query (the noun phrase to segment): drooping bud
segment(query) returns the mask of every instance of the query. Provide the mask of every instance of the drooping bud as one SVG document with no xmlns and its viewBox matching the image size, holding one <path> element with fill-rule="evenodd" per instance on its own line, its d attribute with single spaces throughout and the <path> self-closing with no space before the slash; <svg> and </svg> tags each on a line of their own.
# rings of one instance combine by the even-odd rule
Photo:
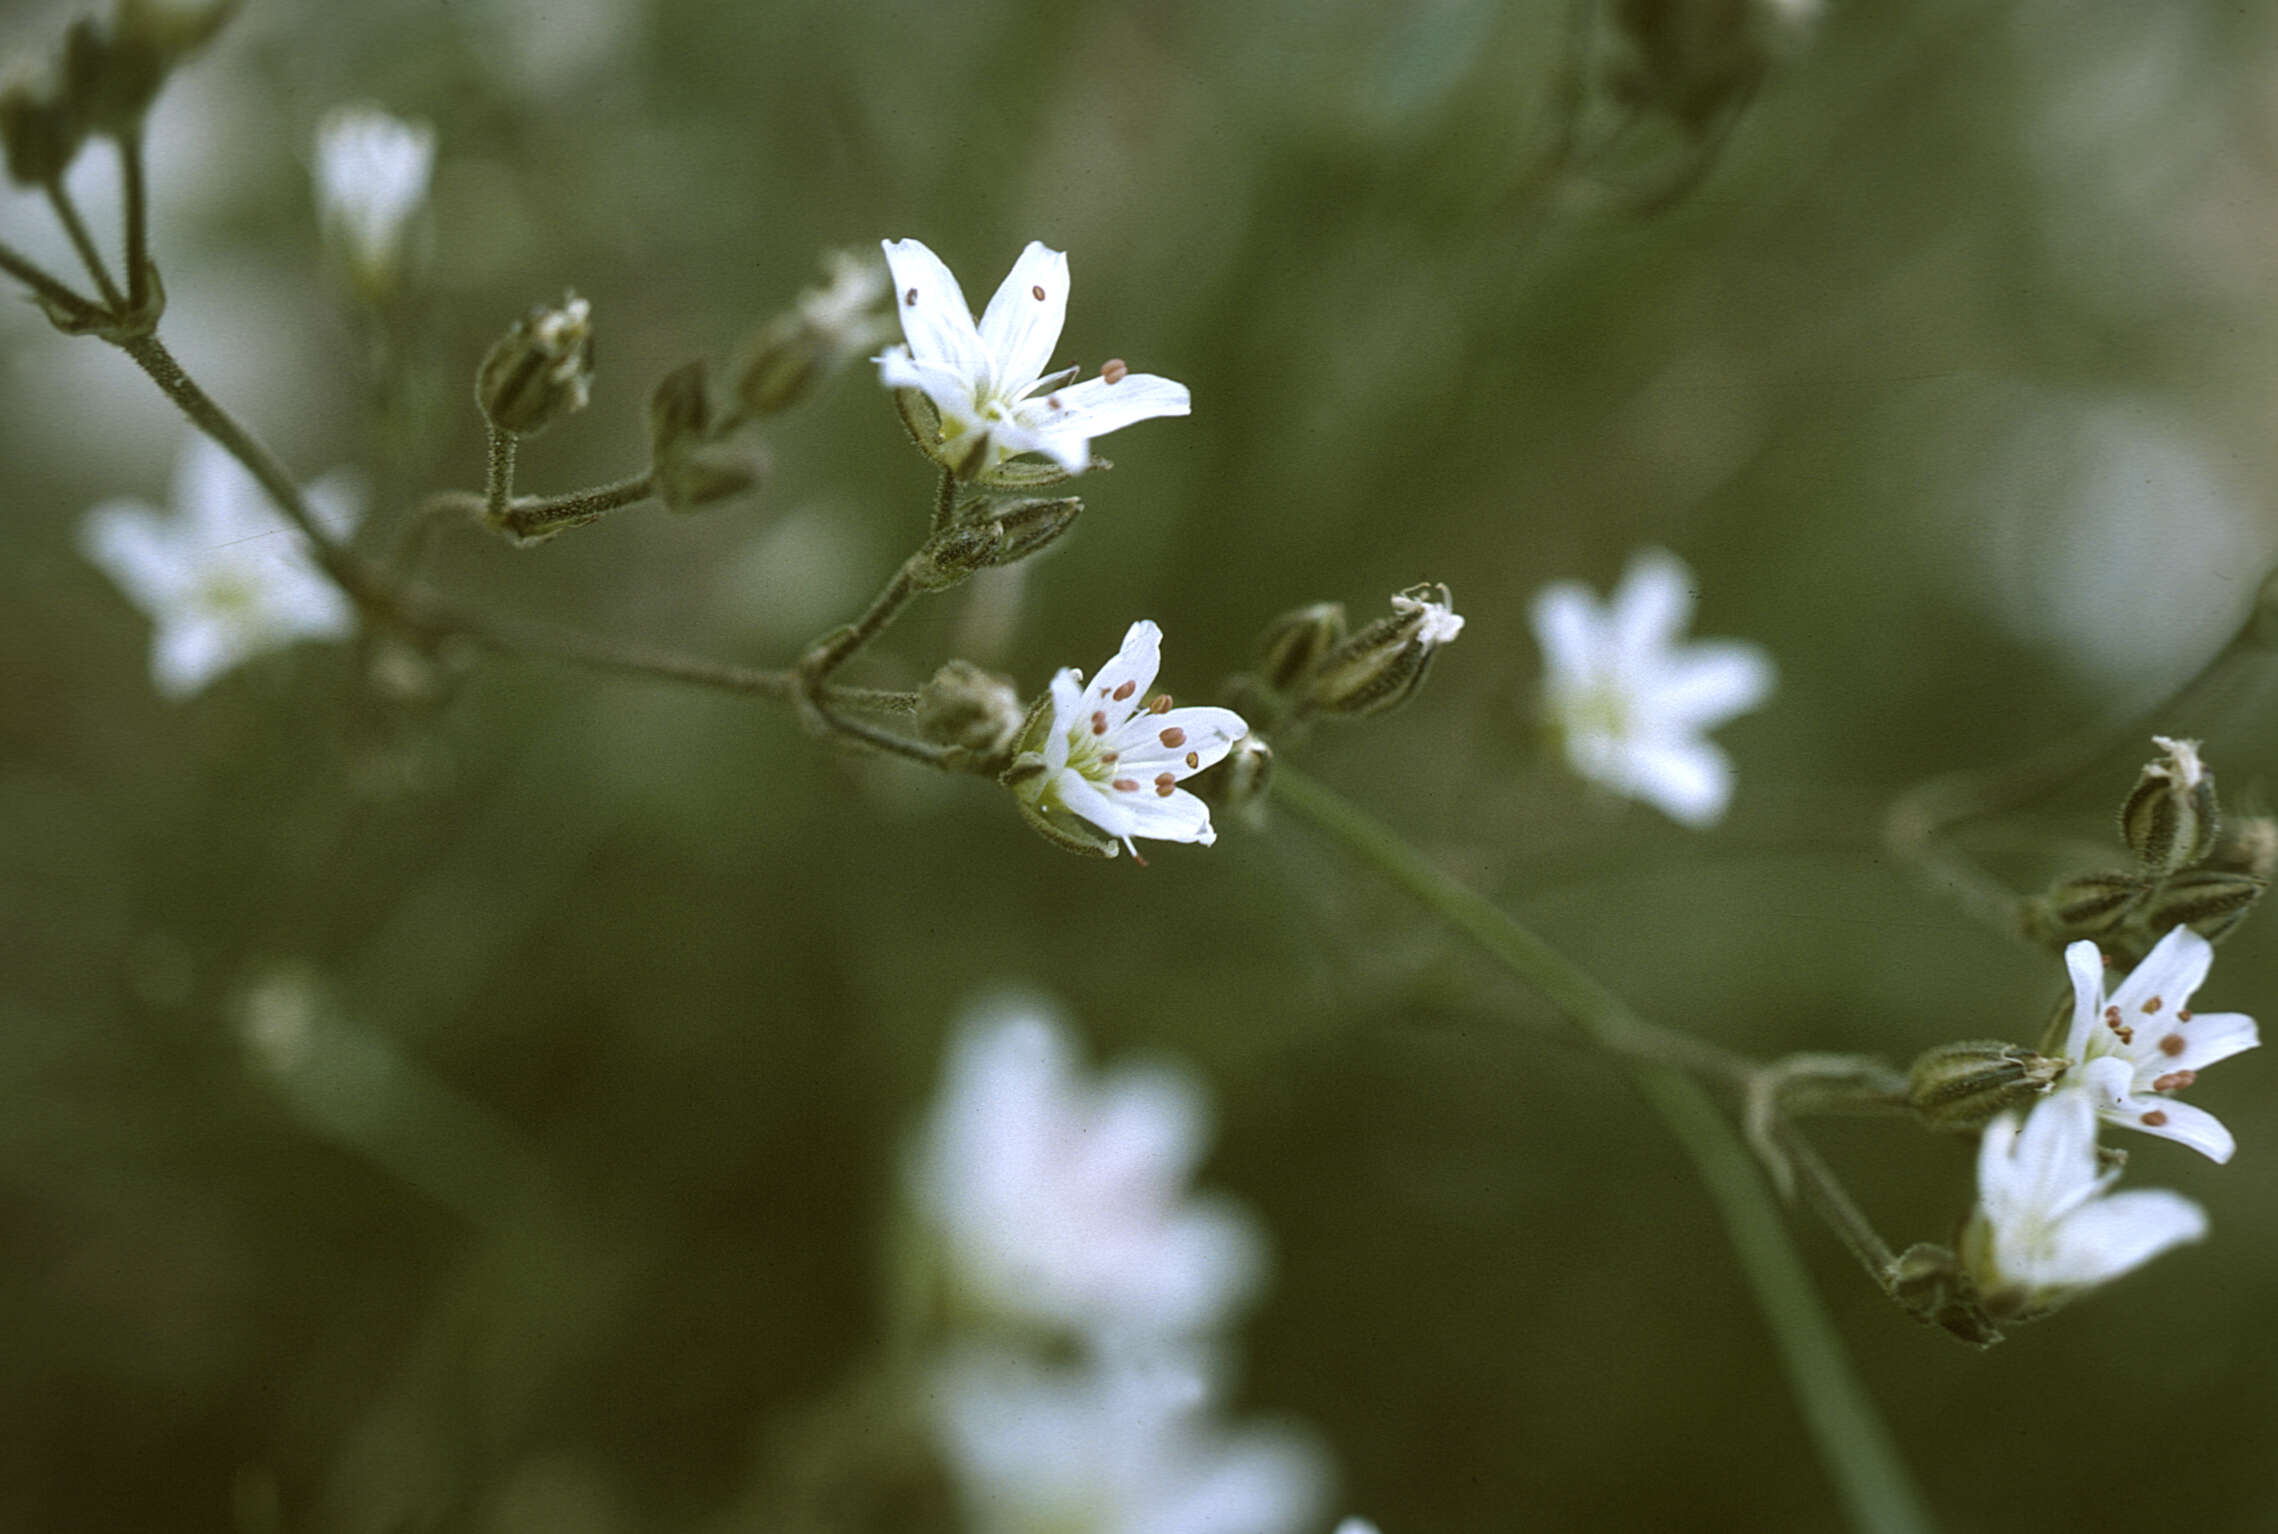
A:
<svg viewBox="0 0 2278 1534">
<path fill-rule="evenodd" d="M 1936 1325 L 1975 1347 L 1985 1348 L 2001 1341 L 2003 1335 L 1978 1302 L 1975 1288 L 1952 1250 L 1927 1243 L 1917 1243 L 1889 1261 L 1881 1277 L 1886 1291 L 1893 1300 L 1925 1324 Z"/>
<path fill-rule="evenodd" d="M 1908 1104 L 1928 1127 L 1962 1132 L 1980 1128 L 2002 1112 L 2020 1108 L 2046 1095 L 2068 1069 L 2068 1062 L 2001 1040 L 1965 1040 L 1937 1046 L 1920 1055 L 1909 1070 Z"/>
<path fill-rule="evenodd" d="M 1295 689 L 1347 636 L 1347 622 L 1343 604 L 1331 601 L 1313 604 L 1284 613 L 1269 625 L 1260 639 L 1258 675 L 1268 686 L 1283 693 Z"/>
<path fill-rule="evenodd" d="M 60 180 L 85 142 L 88 127 L 61 94 L 24 79 L 0 89 L 0 142 L 10 179 L 25 187 L 42 187 Z"/>
<path fill-rule="evenodd" d="M 1393 613 L 1362 628 L 1322 660 L 1300 695 L 1300 710 L 1357 717 L 1386 711 L 1408 700 L 1422 684 L 1437 650 L 1459 634 L 1465 620 L 1453 613 L 1447 586 L 1425 582 L 1392 598 Z"/>
<path fill-rule="evenodd" d="M 2200 869 L 2177 874 L 2167 879 L 2146 903 L 2143 925 L 2148 933 L 2162 936 L 2177 925 L 2188 926 L 2211 942 L 2218 941 L 2242 921 L 2268 887 L 2268 881 L 2250 874 L 2217 869 Z"/>
<path fill-rule="evenodd" d="M 555 420 L 583 409 L 589 401 L 593 366 L 593 346 L 589 303 L 572 292 L 558 305 L 539 305 L 514 324 L 483 360 L 477 378 L 477 401 L 493 426 L 521 437 L 534 434 Z"/>
<path fill-rule="evenodd" d="M 2199 759 L 2198 741 L 2154 736 L 2166 755 L 2146 766 L 2120 811 L 2120 834 L 2153 874 L 2169 874 L 2195 863 L 2214 846 L 2221 826 L 2213 776 Z"/>
<path fill-rule="evenodd" d="M 2073 941 L 2105 934 L 2128 917 L 2148 884 L 2141 873 L 2110 871 L 2080 876 L 2057 883 L 2044 894 L 2023 902 L 2022 924 L 2027 936 L 2045 945 L 2058 948 Z"/>
<path fill-rule="evenodd" d="M 840 250 L 827 255 L 828 283 L 802 293 L 795 307 L 774 318 L 750 340 L 736 375 L 737 396 L 751 416 L 763 417 L 785 411 L 802 400 L 827 376 L 893 333 L 893 323 L 878 309 L 887 294 L 886 274 L 875 261 Z"/>
<path fill-rule="evenodd" d="M 750 454 L 709 445 L 718 434 L 719 422 L 710 397 L 705 364 L 697 359 L 669 373 L 652 392 L 648 408 L 652 470 L 658 495 L 671 510 L 687 511 L 749 491 L 763 478 L 763 462 Z"/>
<path fill-rule="evenodd" d="M 1274 757 L 1269 742 L 1253 733 L 1239 739 L 1218 766 L 1191 780 L 1193 791 L 1216 811 L 1256 824 L 1270 788 Z"/>
<path fill-rule="evenodd" d="M 919 691 L 915 721 L 920 738 L 966 753 L 970 760 L 982 763 L 1009 758 L 1016 737 L 1020 734 L 1027 714 L 1011 681 L 958 658 L 945 664 Z"/>
</svg>

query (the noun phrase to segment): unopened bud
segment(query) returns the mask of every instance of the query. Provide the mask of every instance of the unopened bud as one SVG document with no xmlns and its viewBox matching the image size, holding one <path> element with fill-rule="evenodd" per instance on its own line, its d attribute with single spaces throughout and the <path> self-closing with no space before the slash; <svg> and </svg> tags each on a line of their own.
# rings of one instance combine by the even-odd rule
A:
<svg viewBox="0 0 2278 1534">
<path fill-rule="evenodd" d="M 2146 906 L 2143 925 L 2150 934 L 2163 935 L 2176 926 L 2187 926 L 2210 941 L 2219 940 L 2240 922 L 2268 888 L 2267 880 L 2252 875 L 2216 869 L 2201 869 L 2177 874 L 2166 880 Z"/>
<path fill-rule="evenodd" d="M 1084 509 L 1080 498 L 1062 498 L 1017 500 L 990 507 L 987 520 L 1000 529 L 997 546 L 989 564 L 1008 565 L 1029 558 L 1055 542 L 1071 528 Z"/>
<path fill-rule="evenodd" d="M 2167 754 L 2146 766 L 2120 812 L 2121 835 L 2153 874 L 2168 874 L 2197 862 L 2214 845 L 2221 826 L 2213 776 L 2199 759 L 2198 741 L 2154 736 L 2154 741 Z"/>
<path fill-rule="evenodd" d="M 737 395 L 750 415 L 767 417 L 800 403 L 826 376 L 892 333 L 893 326 L 878 309 L 887 294 L 886 274 L 875 260 L 841 251 L 826 256 L 829 282 L 802 294 L 795 307 L 775 317 L 750 340 L 736 376 Z"/>
<path fill-rule="evenodd" d="M 928 741 L 968 753 L 972 759 L 981 763 L 1008 757 L 1025 721 L 1025 711 L 1012 681 L 958 658 L 945 664 L 919 691 L 915 723 L 920 737 Z"/>
<path fill-rule="evenodd" d="M 589 303 L 572 292 L 558 306 L 540 305 L 518 320 L 485 357 L 477 376 L 478 403 L 493 426 L 521 437 L 534 434 L 555 420 L 583 409 L 589 400 L 593 366 L 593 346 Z"/>
<path fill-rule="evenodd" d="M 1383 712 L 1404 703 L 1422 685 L 1436 651 L 1459 633 L 1465 620 L 1453 613 L 1447 586 L 1426 582 L 1392 598 L 1393 612 L 1358 631 L 1320 662 L 1299 700 L 1304 711 L 1359 716 Z"/>
<path fill-rule="evenodd" d="M 902 568 L 916 591 L 935 592 L 955 587 L 978 570 L 995 563 L 995 554 L 1002 537 L 1001 529 L 993 523 L 963 523 L 934 535 Z"/>
<path fill-rule="evenodd" d="M 61 95 L 28 81 L 17 81 L 0 91 L 0 149 L 4 149 L 7 174 L 19 185 L 36 188 L 54 183 L 63 176 L 85 141 L 86 125 Z"/>
<path fill-rule="evenodd" d="M 1190 781 L 1194 791 L 1216 811 L 1228 812 L 1255 825 L 1270 789 L 1274 755 L 1267 740 L 1250 733 L 1235 743 L 1218 765 Z"/>
<path fill-rule="evenodd" d="M 1978 1130 L 2000 1113 L 2019 1108 L 2046 1095 L 2068 1068 L 2067 1060 L 2049 1057 L 2005 1040 L 1966 1040 L 1934 1047 L 1918 1057 L 1909 1071 L 1908 1105 L 1932 1128 L 1959 1131 Z"/>
<path fill-rule="evenodd" d="M 995 504 L 934 536 L 911 562 L 911 576 L 921 590 L 944 590 L 980 569 L 1013 564 L 1040 552 L 1068 531 L 1083 510 L 1080 498 L 1021 500 Z"/>
<path fill-rule="evenodd" d="M 2059 882 L 2045 894 L 2024 902 L 2023 924 L 2028 937 L 2055 947 L 2104 934 L 2125 919 L 2147 886 L 2143 874 L 2113 871 L 2089 874 Z"/>
<path fill-rule="evenodd" d="M 1322 602 L 1295 609 L 1278 617 L 1269 625 L 1260 639 L 1258 676 L 1270 687 L 1281 692 L 1290 691 L 1312 674 L 1316 667 L 1346 638 L 1346 614 L 1341 602 Z"/>
<path fill-rule="evenodd" d="M 1952 1250 L 1926 1243 L 1917 1243 L 1889 1261 L 1882 1273 L 1883 1286 L 1892 1299 L 1924 1323 L 1934 1325 L 1981 1349 L 2002 1341 L 2002 1334 L 1978 1302 L 1975 1287 Z"/>
</svg>

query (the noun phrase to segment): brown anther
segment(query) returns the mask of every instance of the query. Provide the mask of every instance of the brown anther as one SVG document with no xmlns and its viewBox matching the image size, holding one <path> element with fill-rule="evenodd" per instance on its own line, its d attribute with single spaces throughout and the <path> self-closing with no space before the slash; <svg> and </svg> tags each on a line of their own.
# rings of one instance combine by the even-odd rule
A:
<svg viewBox="0 0 2278 1534">
<path fill-rule="evenodd" d="M 1129 698 L 1136 690 L 1136 682 L 1132 680 L 1126 680 L 1114 690 L 1112 695 L 1115 701 L 1123 701 Z"/>
<path fill-rule="evenodd" d="M 1046 402 L 1049 408 L 1055 411 L 1063 409 L 1062 401 L 1057 394 L 1048 395 Z"/>
<path fill-rule="evenodd" d="M 1177 726 L 1161 730 L 1159 738 L 1166 748 L 1175 749 L 1184 744 L 1186 740 L 1185 732 Z"/>
<path fill-rule="evenodd" d="M 1120 792 L 1136 792 L 1140 785 L 1134 780 L 1126 778 L 1119 778 L 1112 781 L 1111 787 Z"/>
<path fill-rule="evenodd" d="M 1154 781 L 1158 797 L 1169 797 L 1175 790 L 1176 779 L 1172 774 L 1166 771 L 1157 775 Z"/>
<path fill-rule="evenodd" d="M 2147 1127 L 2155 1128 L 2165 1126 L 2168 1122 L 2168 1115 L 2162 1110 L 2151 1110 L 2141 1115 L 2140 1122 Z"/>
<path fill-rule="evenodd" d="M 1033 298 L 1038 301 L 1043 301 L 1046 297 L 1045 289 L 1040 285 L 1035 285 L 1031 290 Z"/>
<path fill-rule="evenodd" d="M 1102 765 L 1106 767 L 1113 767 L 1119 759 L 1119 753 L 1110 751 L 1102 753 L 1100 759 Z"/>
<path fill-rule="evenodd" d="M 1111 386 L 1121 382 L 1128 374 L 1129 370 L 1127 364 L 1119 358 L 1109 360 L 1102 365 L 1101 376 L 1105 383 Z"/>
<path fill-rule="evenodd" d="M 2179 1009 L 2176 1015 L 2176 1019 L 2178 1023 L 2189 1022 L 2193 1017 L 2193 1013 L 2187 1009 Z"/>
<path fill-rule="evenodd" d="M 1198 770 L 1200 765 L 1198 752 L 1190 751 L 1185 755 L 1185 762 L 1190 770 Z"/>
<path fill-rule="evenodd" d="M 2178 1034 L 2171 1033 L 2160 1039 L 2158 1047 L 2161 1052 L 2172 1057 L 2183 1053 L 2187 1047 L 2186 1041 Z"/>
<path fill-rule="evenodd" d="M 2105 1010 L 2105 1022 L 2115 1028 L 2120 1027 L 2120 1012 L 2116 1006 L 2108 1006 Z"/>
<path fill-rule="evenodd" d="M 1096 735 L 1105 735 L 1108 726 L 1104 712 L 1094 711 L 1091 717 L 1091 731 Z"/>
<path fill-rule="evenodd" d="M 1159 715 L 1168 712 L 1173 706 L 1173 701 L 1170 695 L 1164 694 L 1155 697 L 1148 706 L 1149 712 Z"/>
<path fill-rule="evenodd" d="M 914 307 L 918 299 L 918 289 L 913 286 L 907 290 L 904 296 L 904 302 L 906 306 Z"/>
<path fill-rule="evenodd" d="M 2141 1007 L 2141 1011 L 2146 1014 L 2154 1014 L 2161 1010 L 2163 1003 L 2163 999 L 2155 995 L 2144 1002 Z"/>
<path fill-rule="evenodd" d="M 2155 1079 L 2152 1085 L 2154 1091 L 2163 1092 L 2178 1090 L 2191 1086 L 2195 1081 L 2197 1075 L 2194 1071 L 2186 1069 L 2165 1074 Z"/>
</svg>

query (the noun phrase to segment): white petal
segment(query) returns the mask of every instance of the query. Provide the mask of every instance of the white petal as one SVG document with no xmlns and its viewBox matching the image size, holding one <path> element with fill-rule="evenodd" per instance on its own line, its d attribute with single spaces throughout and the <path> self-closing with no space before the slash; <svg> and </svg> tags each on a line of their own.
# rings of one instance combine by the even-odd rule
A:
<svg viewBox="0 0 2278 1534">
<path fill-rule="evenodd" d="M 987 357 L 964 296 L 953 274 L 928 247 L 914 239 L 881 242 L 894 282 L 894 301 L 911 354 L 917 362 L 945 367 L 976 381 L 987 371 Z"/>
<path fill-rule="evenodd" d="M 1137 422 L 1160 417 L 1189 415 L 1192 401 L 1187 386 L 1157 375 L 1130 372 L 1112 384 L 1102 376 L 1084 380 L 1022 402 L 1015 412 L 1020 423 L 1044 437 L 1093 439 Z"/>
<path fill-rule="evenodd" d="M 918 362 L 904 346 L 891 347 L 874 359 L 880 370 L 881 381 L 886 387 L 915 389 L 925 394 L 943 412 L 945 428 L 954 431 L 960 423 L 970 420 L 976 411 L 974 379 L 966 373 L 946 365 Z"/>
<path fill-rule="evenodd" d="M 315 568 L 296 542 L 289 552 L 280 552 L 261 576 L 261 627 L 275 645 L 299 639 L 329 639 L 343 637 L 354 631 L 356 615 L 352 602 L 329 580 Z"/>
<path fill-rule="evenodd" d="M 1163 796 L 1151 783 L 1132 778 L 1120 779 L 1140 785 L 1132 790 L 1103 789 L 1071 771 L 1063 771 L 1055 782 L 1064 807 L 1114 837 L 1211 844 L 1216 839 L 1206 804 L 1182 789 Z"/>
<path fill-rule="evenodd" d="M 167 622 L 155 635 L 152 654 L 152 681 L 163 696 L 177 700 L 187 698 L 248 658 L 252 651 L 239 629 L 204 617 L 186 616 Z"/>
<path fill-rule="evenodd" d="M 143 611 L 157 617 L 179 603 L 194 584 L 196 573 L 183 548 L 175 526 L 144 506 L 131 502 L 110 502 L 91 511 L 81 525 L 80 544 L 85 556 L 100 567 Z"/>
<path fill-rule="evenodd" d="M 193 548 L 201 552 L 228 547 L 290 527 L 270 505 L 266 491 L 232 455 L 203 435 L 192 436 L 177 463 L 174 487 L 174 509 L 185 525 Z"/>
<path fill-rule="evenodd" d="M 2077 1062 L 2082 1060 L 2096 1029 L 2100 1026 L 2104 1007 L 2104 962 L 2099 948 L 2092 941 L 2080 940 L 2066 946 L 2065 959 L 2075 994 L 2074 1012 L 2065 1047 L 2066 1057 Z"/>
<path fill-rule="evenodd" d="M 1079 673 L 1073 668 L 1063 668 L 1055 676 L 1051 685 L 1053 715 L 1051 726 L 1041 747 L 1046 766 L 1056 773 L 1065 768 L 1069 753 L 1071 732 L 1078 728 L 1083 715 L 1083 692 Z"/>
<path fill-rule="evenodd" d="M 1122 1188 L 1145 1187 L 1171 1200 L 1201 1157 L 1209 1135 L 1208 1114 L 1200 1088 L 1183 1073 L 1158 1067 L 1125 1067 L 1110 1074 L 1099 1085 L 1095 1112 L 1084 1131 L 1084 1151 L 1089 1171 Z"/>
<path fill-rule="evenodd" d="M 1111 731 L 1116 729 L 1146 704 L 1148 692 L 1160 669 L 1161 630 L 1152 620 L 1140 620 L 1129 627 L 1116 656 L 1103 666 L 1086 691 L 1087 708 L 1104 711 Z"/>
<path fill-rule="evenodd" d="M 2159 942 L 2112 995 L 2109 1005 L 2118 1007 L 2126 1024 L 2136 1024 L 2144 1004 L 2156 997 L 2164 1008 L 2187 1008 L 2191 996 L 2203 985 L 2212 963 L 2212 948 L 2206 939 L 2186 927 L 2176 926 Z"/>
<path fill-rule="evenodd" d="M 1546 671 L 1553 681 L 1582 682 L 1594 677 L 1600 668 L 1602 642 L 1598 604 L 1588 589 L 1575 582 L 1561 581 L 1543 589 L 1535 596 L 1531 609 L 1532 626 L 1544 654 Z"/>
<path fill-rule="evenodd" d="M 1687 645 L 1670 656 L 1653 680 L 1643 707 L 1654 716 L 1675 728 L 1706 729 L 1760 705 L 1771 695 L 1776 684 L 1776 669 L 1765 650 L 1744 641 L 1719 641 Z"/>
<path fill-rule="evenodd" d="M 319 528 L 341 541 L 350 537 L 361 522 L 366 500 L 366 487 L 362 476 L 352 469 L 334 469 L 304 487 L 304 497 L 313 520 Z"/>
<path fill-rule="evenodd" d="M 2177 1023 L 2170 1031 L 2184 1041 L 2182 1050 L 2171 1055 L 2156 1047 L 2139 1069 L 2139 1075 L 2152 1076 L 2178 1070 L 2198 1071 L 2260 1044 L 2255 1020 L 2243 1014 L 2226 1013 L 2222 1014 L 2193 1014 L 2189 1021 Z"/>
<path fill-rule="evenodd" d="M 1247 722 L 1232 709 L 1200 706 L 1172 709 L 1160 714 L 1136 714 L 1108 738 L 1106 745 L 1117 752 L 1119 769 L 1151 780 L 1158 772 L 1169 771 L 1176 780 L 1204 770 L 1223 759 L 1233 744 L 1249 732 Z M 1166 743 L 1166 735 L 1178 744 Z"/>
<path fill-rule="evenodd" d="M 1661 810 L 1680 823 L 1697 829 L 1713 825 L 1723 814 L 1732 793 L 1732 773 L 1722 750 L 1703 741 L 1675 739 L 1637 743 L 1622 755 L 1623 770 L 1630 792 Z"/>
<path fill-rule="evenodd" d="M 2050 1286 L 2087 1286 L 2115 1279 L 2177 1245 L 2204 1238 L 2208 1218 L 2194 1202 L 2163 1189 L 2115 1193 L 2079 1208 L 2057 1224 L 2029 1277 Z"/>
<path fill-rule="evenodd" d="M 1610 604 L 1610 628 L 1615 647 L 1632 659 L 1648 656 L 1672 643 L 1688 623 L 1693 604 L 1692 576 L 1686 564 L 1664 549 L 1645 549 L 1634 556 Z"/>
<path fill-rule="evenodd" d="M 1069 284 L 1067 255 L 1031 241 L 993 297 L 979 324 L 980 341 L 988 356 L 993 386 L 1001 394 L 1018 395 L 1042 376 L 1063 329 Z"/>
<path fill-rule="evenodd" d="M 2227 1163 L 2236 1151 L 2235 1137 L 2214 1115 L 2187 1103 L 2157 1095 L 2134 1094 L 2118 1105 L 2099 1110 L 2106 1121 L 2190 1146 L 2218 1164 Z"/>
</svg>

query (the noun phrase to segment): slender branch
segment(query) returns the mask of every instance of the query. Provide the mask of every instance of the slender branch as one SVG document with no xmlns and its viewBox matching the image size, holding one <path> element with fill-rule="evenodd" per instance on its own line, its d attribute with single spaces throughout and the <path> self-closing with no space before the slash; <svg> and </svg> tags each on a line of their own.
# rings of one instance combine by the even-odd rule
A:
<svg viewBox="0 0 2278 1534">
<path fill-rule="evenodd" d="M 881 634 L 919 590 L 910 570 L 918 555 L 901 566 L 858 619 L 828 634 L 811 646 L 797 669 L 799 704 L 809 727 L 820 734 L 843 738 L 933 767 L 948 769 L 952 755 L 948 748 L 840 716 L 833 691 L 826 687 L 827 679 Z"/>
<path fill-rule="evenodd" d="M 26 285 L 42 300 L 64 314 L 75 325 L 88 325 L 101 318 L 100 311 L 95 304 L 9 246 L 0 243 L 0 270 Z"/>
<path fill-rule="evenodd" d="M 143 136 L 139 125 L 121 132 L 115 141 L 121 169 L 129 308 L 139 314 L 149 301 L 151 263 L 148 244 L 148 215 Z"/>
<path fill-rule="evenodd" d="M 115 315 L 124 311 L 125 302 L 101 257 L 100 253 L 61 180 L 57 178 L 47 181 L 45 188 L 52 209 L 69 236 L 86 269 L 94 280 L 108 310 Z"/>
<path fill-rule="evenodd" d="M 1729 1079 L 1735 1055 L 1642 1020 L 1617 997 L 1491 903 L 1438 869 L 1402 839 L 1336 794 L 1284 765 L 1274 777 L 1274 797 L 1411 895 L 1555 1004 L 1584 1035 L 1627 1060 L 1638 1087 L 1685 1149 L 1714 1201 L 1773 1339 L 1799 1406 L 1854 1526 L 1875 1534 L 1921 1534 L 1935 1527 L 1926 1505 L 1848 1359 L 1751 1156 L 1706 1091 L 1683 1072 L 1690 1069 Z"/>
</svg>

